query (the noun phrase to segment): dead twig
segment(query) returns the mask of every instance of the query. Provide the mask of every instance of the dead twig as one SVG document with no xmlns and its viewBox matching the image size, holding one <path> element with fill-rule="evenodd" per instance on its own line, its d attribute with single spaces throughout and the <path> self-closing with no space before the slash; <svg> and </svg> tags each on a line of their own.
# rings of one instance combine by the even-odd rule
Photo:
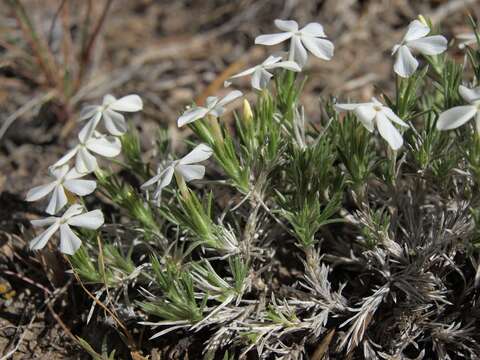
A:
<svg viewBox="0 0 480 360">
<path fill-rule="evenodd" d="M 57 90 L 51 90 L 45 94 L 40 94 L 39 96 L 35 97 L 31 100 L 22 106 L 4 120 L 6 121 L 3 124 L 0 129 L 0 140 L 2 139 L 8 129 L 13 123 L 16 119 L 23 115 L 35 107 L 44 103 L 48 101 L 53 98 L 57 94 Z"/>
<path fill-rule="evenodd" d="M 79 72 L 77 78 L 76 84 L 74 88 L 77 89 L 79 88 L 84 75 L 85 70 L 90 58 L 94 43 L 99 34 L 102 27 L 104 23 L 109 10 L 113 1 L 114 0 L 107 0 L 107 1 L 97 22 L 93 30 L 93 31 L 85 45 L 82 49 L 80 57 Z"/>
<path fill-rule="evenodd" d="M 16 353 L 19 349 L 23 341 L 31 327 L 36 318 L 37 314 L 34 314 L 31 319 L 29 323 L 21 335 L 17 343 L 13 349 L 0 358 L 0 360 L 6 360 L 8 359 Z"/>
<path fill-rule="evenodd" d="M 104 304 L 86 288 L 81 279 L 77 273 L 74 269 L 73 265 L 69 259 L 65 256 L 66 261 L 68 262 L 71 268 L 73 274 L 77 281 L 80 285 L 86 294 L 98 305 L 112 317 L 117 324 L 122 330 L 127 339 L 129 345 L 133 351 L 137 351 L 137 346 L 132 336 L 126 327 L 120 319 Z"/>
</svg>

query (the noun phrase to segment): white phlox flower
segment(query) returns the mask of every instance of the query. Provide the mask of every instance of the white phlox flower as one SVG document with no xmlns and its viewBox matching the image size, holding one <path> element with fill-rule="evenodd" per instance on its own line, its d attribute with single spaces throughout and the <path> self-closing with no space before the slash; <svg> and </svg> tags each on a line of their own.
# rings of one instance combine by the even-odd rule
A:
<svg viewBox="0 0 480 360">
<path fill-rule="evenodd" d="M 480 86 L 470 89 L 460 84 L 459 88 L 459 92 L 461 96 L 469 105 L 460 106 L 454 107 L 440 114 L 436 126 L 438 130 L 449 130 L 457 128 L 461 126 L 473 118 L 475 118 L 476 131 L 480 133 Z"/>
<path fill-rule="evenodd" d="M 280 20 L 278 19 L 274 22 L 277 28 L 283 31 L 279 33 L 262 35 L 256 37 L 255 44 L 268 45 L 275 45 L 287 40 L 290 40 L 289 60 L 296 62 L 300 67 L 304 67 L 308 60 L 307 49 L 316 57 L 325 60 L 329 60 L 333 57 L 334 51 L 334 46 L 332 42 L 327 39 L 322 25 L 318 23 L 309 23 L 300 30 L 297 22 L 292 20 Z"/>
<path fill-rule="evenodd" d="M 99 210 L 95 210 L 84 213 L 84 209 L 80 204 L 75 204 L 70 206 L 61 217 L 57 217 L 53 216 L 38 220 L 32 220 L 31 222 L 34 227 L 40 227 L 49 226 L 45 231 L 30 241 L 30 249 L 34 250 L 38 250 L 42 249 L 53 235 L 60 229 L 60 250 L 61 252 L 72 256 L 81 245 L 81 239 L 74 233 L 70 227 L 71 226 L 95 230 L 99 228 L 104 222 L 104 218 L 102 212 Z"/>
<path fill-rule="evenodd" d="M 384 138 L 393 150 L 398 150 L 403 144 L 403 139 L 401 134 L 392 123 L 393 122 L 401 126 L 408 127 L 408 124 L 399 118 L 393 111 L 393 110 L 383 104 L 375 98 L 372 98 L 371 102 L 366 103 L 348 104 L 336 104 L 335 107 L 341 111 L 353 111 L 359 120 L 369 132 L 373 132 L 375 127 L 376 126 L 380 135 Z"/>
<path fill-rule="evenodd" d="M 217 97 L 211 96 L 206 99 L 205 106 L 196 106 L 191 108 L 187 110 L 179 117 L 177 121 L 178 127 L 181 127 L 185 125 L 208 116 L 212 116 L 216 118 L 220 117 L 225 111 L 225 106 L 238 98 L 242 96 L 242 91 L 234 90 L 221 99 Z"/>
<path fill-rule="evenodd" d="M 396 55 L 394 70 L 398 75 L 404 78 L 410 77 L 415 72 L 418 67 L 419 63 L 412 54 L 412 51 L 416 51 L 424 55 L 437 55 L 446 51 L 448 42 L 444 36 L 439 35 L 427 36 L 431 31 L 430 27 L 418 20 L 414 20 L 409 25 L 407 31 L 400 44 L 395 45 L 392 50 L 392 55 Z"/>
<path fill-rule="evenodd" d="M 143 103 L 140 97 L 134 94 L 125 96 L 117 100 L 113 95 L 108 94 L 104 96 L 102 105 L 90 105 L 82 109 L 79 119 L 80 121 L 89 120 L 80 132 L 78 137 L 83 141 L 89 137 L 95 130 L 99 122 L 103 118 L 105 127 L 110 134 L 116 136 L 122 136 L 127 130 L 127 125 L 124 116 L 119 112 L 135 112 L 143 110 Z"/>
<path fill-rule="evenodd" d="M 58 167 L 65 164 L 74 157 L 76 157 L 75 162 L 75 169 L 80 173 L 89 173 L 95 171 L 98 166 L 97 160 L 92 153 L 93 153 L 110 158 L 117 156 L 121 151 L 121 142 L 117 137 L 101 135 L 99 132 L 95 132 L 83 140 L 79 137 L 80 143 L 69 151 L 52 166 L 54 167 Z"/>
<path fill-rule="evenodd" d="M 281 68 L 296 72 L 302 71 L 299 65 L 293 61 L 281 61 L 283 60 L 282 56 L 271 55 L 259 65 L 253 67 L 243 71 L 231 77 L 230 79 L 233 79 L 245 76 L 251 75 L 251 85 L 254 89 L 261 90 L 267 87 L 268 84 L 273 75 L 269 71 L 277 68 Z"/>
<path fill-rule="evenodd" d="M 162 189 L 169 185 L 171 183 L 174 173 L 183 178 L 187 182 L 194 180 L 203 179 L 205 172 L 205 167 L 196 163 L 198 163 L 207 160 L 213 153 L 212 149 L 207 144 L 200 144 L 181 159 L 173 161 L 166 167 L 160 171 L 157 175 L 153 177 L 141 186 L 144 189 L 154 184 L 158 184 L 154 195 L 154 199 L 160 196 Z"/>
<path fill-rule="evenodd" d="M 46 209 L 46 213 L 53 215 L 57 213 L 66 205 L 68 201 L 66 196 L 65 189 L 74 194 L 81 196 L 87 195 L 93 192 L 96 187 L 96 182 L 92 180 L 79 179 L 86 174 L 79 173 L 75 168 L 69 169 L 69 165 L 64 165 L 56 168 L 51 167 L 49 170 L 51 176 L 56 179 L 50 183 L 32 188 L 26 195 L 26 201 L 36 201 L 52 193 L 49 203 Z"/>
</svg>

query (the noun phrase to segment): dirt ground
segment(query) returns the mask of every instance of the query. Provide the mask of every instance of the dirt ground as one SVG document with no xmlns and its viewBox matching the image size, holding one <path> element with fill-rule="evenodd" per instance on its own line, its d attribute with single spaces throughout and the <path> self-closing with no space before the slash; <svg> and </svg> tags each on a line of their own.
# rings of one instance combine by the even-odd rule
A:
<svg viewBox="0 0 480 360">
<path fill-rule="evenodd" d="M 390 92 L 392 88 L 392 46 L 400 40 L 407 24 L 419 14 L 430 17 L 435 24 L 441 24 L 442 33 L 452 40 L 455 34 L 468 32 L 467 15 L 479 16 L 479 1 L 460 0 L 317 0 L 243 0 L 239 1 L 217 0 L 113 0 L 94 42 L 86 73 L 72 97 L 66 102 L 56 88 L 49 85 L 44 75 L 36 70 L 31 47 L 19 28 L 10 1 L 0 1 L 0 356 L 13 353 L 13 359 L 72 359 L 86 356 L 72 343 L 71 334 L 86 335 L 81 325 L 88 311 L 83 304 L 75 304 L 76 315 L 72 316 L 71 301 L 82 294 L 67 277 L 60 279 L 44 274 L 43 265 L 47 260 L 29 253 L 25 247 L 32 234 L 28 220 L 42 213 L 40 208 L 22 201 L 28 189 L 45 181 L 48 166 L 56 161 L 75 140 L 75 118 L 84 103 L 99 103 L 103 95 L 110 92 L 118 96 L 135 92 L 144 99 L 145 109 L 141 115 L 133 117 L 133 122 L 142 134 L 143 147 L 148 148 L 154 140 L 155 130 L 158 126 L 169 128 L 173 137 L 180 140 L 183 134 L 178 132 L 175 121 L 180 111 L 194 99 L 200 101 L 209 95 L 222 93 L 224 80 L 236 72 L 265 58 L 267 49 L 254 45 L 253 40 L 257 35 L 274 31 L 273 19 L 296 19 L 301 24 L 316 20 L 324 25 L 327 35 L 335 43 L 335 57 L 329 62 L 311 59 L 307 71 L 309 78 L 303 100 L 308 118 L 314 121 L 321 111 L 320 98 L 332 95 L 344 99 L 364 100 L 382 91 Z M 23 4 L 41 36 L 48 41 L 59 64 L 71 64 L 74 71 L 75 45 L 62 44 L 62 26 L 67 24 L 74 40 L 89 5 L 93 24 L 100 17 L 108 0 L 93 1 L 23 0 Z M 234 85 L 248 92 L 248 79 L 242 80 Z M 450 51 L 463 60 L 456 43 L 452 42 Z"/>
</svg>

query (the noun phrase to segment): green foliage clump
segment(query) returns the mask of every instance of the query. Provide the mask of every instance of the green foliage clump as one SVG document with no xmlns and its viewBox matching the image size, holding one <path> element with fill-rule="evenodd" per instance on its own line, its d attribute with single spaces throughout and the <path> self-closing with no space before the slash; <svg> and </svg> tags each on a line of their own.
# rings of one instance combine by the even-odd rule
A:
<svg viewBox="0 0 480 360">
<path fill-rule="evenodd" d="M 195 349 L 197 357 L 230 359 L 239 357 L 301 359 L 347 358 L 351 359 L 474 358 L 480 356 L 478 320 L 474 310 L 477 304 L 479 227 L 480 137 L 472 122 L 456 130 L 442 132 L 436 127 L 440 113 L 464 103 L 457 87 L 473 73 L 473 84 L 478 84 L 480 51 L 467 48 L 468 66 L 457 65 L 445 55 L 425 56 L 426 65 L 409 78 L 396 78 L 395 94 L 383 94 L 383 101 L 406 125 L 402 129 L 403 147 L 393 149 L 373 131 L 366 129 L 357 112 L 338 113 L 335 100 L 322 103 L 322 118 L 307 121 L 300 99 L 305 80 L 302 75 L 286 69 L 277 74 L 272 85 L 258 92 L 254 106 L 245 100 L 242 111 L 235 112 L 233 124 L 208 114 L 189 125 L 193 133 L 190 140 L 206 143 L 212 151 L 204 181 L 189 181 L 176 169 L 158 200 L 114 174 L 96 173 L 103 194 L 118 211 L 117 223 L 102 231 L 103 246 L 94 236 L 70 259 L 75 273 L 98 290 L 107 289 L 116 301 L 109 304 L 119 312 L 123 306 L 131 309 L 131 328 L 142 327 L 143 338 L 150 338 L 151 345 L 168 338 L 185 339 L 184 353 Z M 124 170 L 143 183 L 151 176 L 151 159 L 143 159 L 135 132 L 123 136 Z M 162 137 L 160 148 L 169 150 L 168 137 Z M 182 163 L 176 159 L 171 167 Z"/>
</svg>

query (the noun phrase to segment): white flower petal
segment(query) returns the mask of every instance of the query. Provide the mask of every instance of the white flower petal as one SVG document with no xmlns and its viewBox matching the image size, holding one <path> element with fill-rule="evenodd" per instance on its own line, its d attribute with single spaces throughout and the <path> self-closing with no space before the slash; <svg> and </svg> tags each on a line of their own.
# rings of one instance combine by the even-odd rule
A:
<svg viewBox="0 0 480 360">
<path fill-rule="evenodd" d="M 103 112 L 105 127 L 109 133 L 115 136 L 120 136 L 126 133 L 127 129 L 127 125 L 125 119 L 123 115 L 113 110 L 108 109 Z"/>
<path fill-rule="evenodd" d="M 354 111 L 357 116 L 359 120 L 365 127 L 369 132 L 373 132 L 374 128 L 374 120 L 377 114 L 377 111 L 373 108 L 372 104 L 366 104 L 357 106 Z"/>
<path fill-rule="evenodd" d="M 394 67 L 394 71 L 400 76 L 406 78 L 410 76 L 414 73 L 418 66 L 418 62 L 413 56 L 410 51 L 408 47 L 404 45 L 400 46 L 396 55 L 396 59 Z"/>
<path fill-rule="evenodd" d="M 241 91 L 237 90 L 234 90 L 218 101 L 214 108 L 223 107 L 230 103 L 234 101 L 243 95 Z"/>
<path fill-rule="evenodd" d="M 65 254 L 69 255 L 73 255 L 76 251 L 80 247 L 82 243 L 80 239 L 70 228 L 67 224 L 62 224 L 60 227 L 60 251 Z"/>
<path fill-rule="evenodd" d="M 473 103 L 475 101 L 480 100 L 480 86 L 472 89 L 466 87 L 462 85 L 460 85 L 458 90 L 460 95 L 465 101 L 469 103 Z"/>
<path fill-rule="evenodd" d="M 101 111 L 101 107 L 97 105 L 90 105 L 83 107 L 80 113 L 79 117 L 79 121 L 81 121 L 86 120 L 91 118 L 97 113 Z"/>
<path fill-rule="evenodd" d="M 58 185 L 55 189 L 51 197 L 48 205 L 46 209 L 46 213 L 53 215 L 57 213 L 66 205 L 68 201 L 64 190 L 62 186 Z"/>
<path fill-rule="evenodd" d="M 56 182 L 53 182 L 48 184 L 37 186 L 29 190 L 26 195 L 26 201 L 27 201 L 31 202 L 36 201 L 44 197 L 54 190 L 56 186 Z"/>
<path fill-rule="evenodd" d="M 115 102 L 117 99 L 113 96 L 114 95 L 108 94 L 103 97 L 102 105 L 104 106 L 108 106 Z"/>
<path fill-rule="evenodd" d="M 205 104 L 207 108 L 211 110 L 212 109 L 215 107 L 219 100 L 219 98 L 215 96 L 208 96 L 206 99 Z"/>
<path fill-rule="evenodd" d="M 95 153 L 109 158 L 114 157 L 120 154 L 121 150 L 121 142 L 118 138 L 114 137 L 107 137 L 103 136 L 98 138 L 92 138 L 86 143 L 86 147 L 90 150 Z"/>
<path fill-rule="evenodd" d="M 315 37 L 326 37 L 323 26 L 321 24 L 317 23 L 308 23 L 307 25 L 300 30 L 302 34 L 304 34 Z"/>
<path fill-rule="evenodd" d="M 39 250 L 43 248 L 46 244 L 48 241 L 58 229 L 59 227 L 59 223 L 55 221 L 49 228 L 39 235 L 30 241 L 29 246 L 31 250 Z"/>
<path fill-rule="evenodd" d="M 256 66 L 245 70 L 229 78 L 232 79 L 237 78 L 253 74 L 256 70 L 257 70 L 258 66 Z"/>
<path fill-rule="evenodd" d="M 64 165 L 71 159 L 75 156 L 78 151 L 79 147 L 80 146 L 77 146 L 75 147 L 67 152 L 67 153 L 54 164 L 53 163 L 52 168 L 55 167 L 63 166 Z"/>
<path fill-rule="evenodd" d="M 175 169 L 184 179 L 187 182 L 194 180 L 201 179 L 204 177 L 205 173 L 205 167 L 202 165 L 185 165 L 179 164 Z"/>
<path fill-rule="evenodd" d="M 62 220 L 66 220 L 74 216 L 81 214 L 84 210 L 83 206 L 79 204 L 73 204 L 68 208 L 62 216 Z"/>
<path fill-rule="evenodd" d="M 301 41 L 310 52 L 315 56 L 321 59 L 325 60 L 329 60 L 333 57 L 334 51 L 334 46 L 332 42 L 328 40 L 313 37 L 311 36 L 305 35 L 301 37 Z"/>
<path fill-rule="evenodd" d="M 296 21 L 292 20 L 286 20 L 276 19 L 274 22 L 275 26 L 281 30 L 284 31 L 290 32 L 294 32 L 298 31 L 298 24 Z"/>
<path fill-rule="evenodd" d="M 217 107 L 211 110 L 210 109 L 209 115 L 217 118 L 221 117 L 225 112 L 226 111 L 225 108 L 218 106 Z"/>
<path fill-rule="evenodd" d="M 180 158 L 179 164 L 185 165 L 192 164 L 204 161 L 208 159 L 213 153 L 213 151 L 208 145 L 204 144 L 198 144 L 194 149 L 181 159 Z"/>
<path fill-rule="evenodd" d="M 63 166 L 55 167 L 50 167 L 49 170 L 50 174 L 58 180 L 63 178 L 68 172 L 69 170 L 69 166 L 67 165 L 61 165 Z"/>
<path fill-rule="evenodd" d="M 174 168 L 175 167 L 171 166 L 166 169 L 165 170 L 163 174 L 162 179 L 158 186 L 157 191 L 158 193 L 159 189 L 161 191 L 164 187 L 168 186 L 171 182 L 174 174 Z"/>
<path fill-rule="evenodd" d="M 447 48 L 448 42 L 446 38 L 440 35 L 436 35 L 434 36 L 430 36 L 407 42 L 407 46 L 425 55 L 437 55 L 444 52 Z"/>
<path fill-rule="evenodd" d="M 95 171 L 98 165 L 95 157 L 91 154 L 90 155 L 89 151 L 83 146 L 79 148 L 76 158 L 75 167 L 78 172 L 85 173 L 89 173 Z"/>
<path fill-rule="evenodd" d="M 283 68 L 292 71 L 296 72 L 300 72 L 301 70 L 301 68 L 296 62 L 292 61 L 282 61 L 264 68 L 266 69 Z"/>
<path fill-rule="evenodd" d="M 399 117 L 393 112 L 393 110 L 385 106 L 382 106 L 382 110 L 381 111 L 386 115 L 388 119 L 399 125 L 406 127 L 408 127 L 408 124 L 406 123 Z"/>
<path fill-rule="evenodd" d="M 98 209 L 89 212 L 71 217 L 67 222 L 69 225 L 94 230 L 98 229 L 104 222 L 104 217 L 102 211 Z"/>
<path fill-rule="evenodd" d="M 51 216 L 43 219 L 32 220 L 30 221 L 33 227 L 42 227 L 51 225 L 56 222 L 57 222 L 58 218 L 58 217 Z"/>
<path fill-rule="evenodd" d="M 66 189 L 71 192 L 75 194 L 80 196 L 84 196 L 90 194 L 95 190 L 96 186 L 96 182 L 92 180 L 71 179 L 69 180 L 65 180 L 63 184 Z"/>
<path fill-rule="evenodd" d="M 299 66 L 303 68 L 306 65 L 308 58 L 307 52 L 302 44 L 301 39 L 297 36 L 293 36 L 291 40 L 290 46 L 289 59 L 291 61 L 295 61 Z"/>
<path fill-rule="evenodd" d="M 284 33 L 269 34 L 257 36 L 255 39 L 255 44 L 264 45 L 275 45 L 280 43 L 292 37 L 292 34 L 289 32 L 282 32 Z"/>
<path fill-rule="evenodd" d="M 363 104 L 351 103 L 338 103 L 334 105 L 336 106 L 334 107 L 338 110 L 336 111 L 351 111 L 355 110 L 355 108 Z M 365 104 L 369 104 L 367 103 L 362 103 Z"/>
<path fill-rule="evenodd" d="M 91 137 L 95 130 L 98 125 L 98 124 L 102 117 L 102 112 L 97 112 L 94 116 L 94 117 L 89 120 L 81 130 L 78 135 L 78 137 L 81 143 L 83 143 L 89 139 Z"/>
<path fill-rule="evenodd" d="M 183 115 L 178 118 L 177 123 L 178 127 L 181 127 L 192 122 L 193 122 L 206 116 L 209 111 L 207 108 L 201 107 L 195 107 L 184 112 Z"/>
<path fill-rule="evenodd" d="M 376 123 L 378 130 L 380 134 L 387 142 L 393 150 L 398 150 L 403 144 L 403 139 L 400 133 L 395 127 L 388 119 L 383 112 L 377 112 Z"/>
<path fill-rule="evenodd" d="M 413 20 L 409 25 L 406 33 L 403 39 L 405 42 L 410 41 L 418 39 L 425 36 L 430 32 L 430 28 L 429 27 L 418 20 Z"/>
<path fill-rule="evenodd" d="M 401 45 L 396 44 L 396 45 L 393 46 L 391 54 L 392 56 L 397 52 Z"/>
<path fill-rule="evenodd" d="M 269 57 L 262 62 L 261 66 L 266 68 L 282 60 L 282 56 L 280 55 L 270 55 Z"/>
<path fill-rule="evenodd" d="M 158 182 L 162 176 L 162 173 L 161 173 L 154 176 L 147 181 L 141 185 L 141 189 L 145 189 Z"/>
<path fill-rule="evenodd" d="M 143 102 L 139 95 L 132 94 L 134 95 L 128 95 L 121 98 L 115 101 L 109 105 L 109 109 L 111 109 L 115 111 L 128 112 L 135 112 L 139 111 L 143 109 Z"/>
<path fill-rule="evenodd" d="M 155 198 L 160 193 L 162 189 L 170 184 L 172 180 L 174 172 L 174 167 L 171 165 L 166 168 L 157 175 L 152 178 L 141 186 L 141 188 L 146 188 L 154 184 L 159 182 L 158 187 L 157 185 L 156 194 Z"/>
<path fill-rule="evenodd" d="M 81 173 L 77 171 L 75 167 L 71 169 L 70 169 L 66 175 L 64 177 L 65 180 L 69 180 L 76 179 L 83 177 L 87 174 L 83 173 Z"/>
<path fill-rule="evenodd" d="M 383 105 L 376 97 L 372 97 L 371 99 L 371 103 L 375 106 L 382 107 Z"/>
<path fill-rule="evenodd" d="M 261 90 L 267 87 L 268 84 L 270 80 L 273 75 L 266 70 L 262 68 L 258 68 L 254 73 L 251 80 L 251 84 L 254 89 Z"/>
<path fill-rule="evenodd" d="M 457 128 L 461 126 L 467 122 L 475 116 L 477 112 L 477 106 L 468 105 L 466 106 L 460 106 L 452 108 L 440 114 L 436 126 L 438 130 L 448 130 Z"/>
</svg>

